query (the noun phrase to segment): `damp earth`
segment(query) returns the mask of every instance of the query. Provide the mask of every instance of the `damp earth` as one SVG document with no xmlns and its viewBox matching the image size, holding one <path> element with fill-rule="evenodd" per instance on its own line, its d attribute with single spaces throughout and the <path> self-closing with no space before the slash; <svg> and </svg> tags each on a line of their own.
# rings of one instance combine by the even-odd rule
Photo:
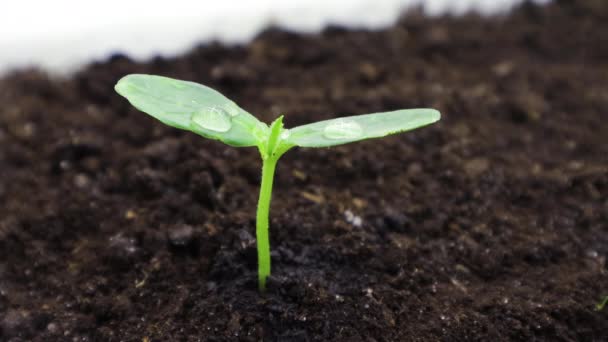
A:
<svg viewBox="0 0 608 342">
<path fill-rule="evenodd" d="M 244 46 L 204 44 L 179 57 L 136 62 L 121 53 L 91 64 L 69 77 L 50 76 L 38 70 L 19 70 L 0 79 L 0 341 L 608 341 L 608 310 L 596 311 L 595 307 L 608 293 L 608 44 L 608 4 L 604 1 L 554 1 L 544 8 L 526 2 L 509 15 L 484 19 L 474 15 L 428 19 L 413 10 L 390 28 L 372 31 L 328 27 L 319 34 L 298 34 L 270 28 Z M 258 293 L 256 283 L 255 214 L 261 166 L 256 148 L 235 148 L 169 127 L 135 109 L 112 89 L 117 80 L 130 73 L 157 74 L 201 83 L 215 88 L 267 123 L 283 114 L 286 128 L 336 117 L 406 108 L 437 108 L 443 115 L 439 123 L 400 135 L 326 149 L 295 149 L 283 157 L 276 173 L 270 228 L 273 268 L 266 295 Z M 230 118 L 215 111 L 208 127 L 225 130 Z M 358 133 L 347 124 L 327 132 L 331 136 Z"/>
</svg>

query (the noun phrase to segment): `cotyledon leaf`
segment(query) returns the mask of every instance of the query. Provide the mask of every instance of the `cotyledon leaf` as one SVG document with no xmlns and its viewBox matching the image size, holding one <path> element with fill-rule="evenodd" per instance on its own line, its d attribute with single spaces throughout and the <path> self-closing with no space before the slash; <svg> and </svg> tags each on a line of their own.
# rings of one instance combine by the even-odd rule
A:
<svg viewBox="0 0 608 342">
<path fill-rule="evenodd" d="M 169 126 L 191 131 L 208 138 L 219 140 L 229 145 L 242 147 L 247 146 L 255 146 L 266 140 L 269 133 L 268 126 L 215 90 L 206 86 L 192 82 L 179 80 L 161 76 L 140 74 L 131 74 L 120 79 L 115 86 L 115 90 L 121 95 L 128 99 L 131 104 L 138 109 L 154 117 Z"/>
<path fill-rule="evenodd" d="M 381 137 L 410 130 L 433 123 L 439 120 L 441 115 L 437 110 L 424 108 L 418 109 L 409 109 L 345 117 L 322 121 L 300 126 L 290 129 L 284 135 L 283 140 L 294 145 L 304 147 L 328 147 L 368 139 Z"/>
</svg>

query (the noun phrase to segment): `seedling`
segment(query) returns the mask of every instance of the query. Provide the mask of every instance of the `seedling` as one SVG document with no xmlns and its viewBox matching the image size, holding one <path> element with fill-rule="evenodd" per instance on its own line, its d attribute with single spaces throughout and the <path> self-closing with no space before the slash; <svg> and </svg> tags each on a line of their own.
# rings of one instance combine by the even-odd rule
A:
<svg viewBox="0 0 608 342">
<path fill-rule="evenodd" d="M 262 177 L 256 219 L 256 230 L 258 261 L 258 281 L 261 292 L 266 288 L 266 280 L 271 270 L 270 250 L 268 231 L 270 202 L 276 163 L 283 154 L 294 146 L 319 148 L 345 144 L 407 131 L 436 122 L 440 119 L 440 113 L 433 109 L 410 109 L 338 118 L 304 125 L 289 129 L 283 127 L 283 116 L 279 116 L 270 126 L 262 122 L 214 89 L 196 83 L 152 75 L 132 74 L 124 77 L 116 84 L 115 89 L 118 93 L 128 99 L 133 106 L 170 126 L 190 131 L 210 139 L 214 139 L 235 147 L 250 147 L 257 146 L 262 158 Z"/>
</svg>

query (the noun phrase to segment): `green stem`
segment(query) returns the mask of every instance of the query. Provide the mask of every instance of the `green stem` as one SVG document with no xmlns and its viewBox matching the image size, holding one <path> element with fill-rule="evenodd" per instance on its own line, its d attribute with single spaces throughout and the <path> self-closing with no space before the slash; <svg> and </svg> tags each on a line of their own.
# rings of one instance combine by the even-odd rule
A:
<svg viewBox="0 0 608 342">
<path fill-rule="evenodd" d="M 256 217 L 256 233 L 258 257 L 258 279 L 260 291 L 264 291 L 266 287 L 266 278 L 270 275 L 271 267 L 269 235 L 269 213 L 273 182 L 276 165 L 278 157 L 270 155 L 263 159 L 262 179 Z"/>
</svg>

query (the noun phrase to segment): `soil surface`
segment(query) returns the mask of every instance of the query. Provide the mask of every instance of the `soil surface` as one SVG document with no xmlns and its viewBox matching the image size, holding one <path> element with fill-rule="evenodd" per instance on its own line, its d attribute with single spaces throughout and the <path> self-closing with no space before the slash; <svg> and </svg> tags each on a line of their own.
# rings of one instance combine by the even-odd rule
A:
<svg viewBox="0 0 608 342">
<path fill-rule="evenodd" d="M 122 54 L 90 65 L 70 78 L 56 78 L 36 70 L 18 70 L 0 81 L 0 341 L 608 341 L 608 309 L 594 310 L 608 289 L 608 2 L 600 1 L 560 2 L 544 7 L 526 4 L 508 16 L 486 19 L 475 16 L 429 19 L 412 11 L 390 29 L 358 32 L 331 26 L 318 35 L 301 35 L 270 28 L 246 46 L 201 45 L 182 57 L 137 63 Z M 279 161 L 271 214 L 273 273 L 266 295 L 257 293 L 254 221 L 261 166 L 256 148 L 237 149 L 165 126 L 133 108 L 112 89 L 118 78 L 134 72 L 159 74 L 197 81 L 216 88 L 267 122 L 284 113 L 287 127 L 333 117 L 402 108 L 433 107 L 444 113 L 440 123 L 406 134 L 328 149 L 294 149 Z"/>
</svg>

